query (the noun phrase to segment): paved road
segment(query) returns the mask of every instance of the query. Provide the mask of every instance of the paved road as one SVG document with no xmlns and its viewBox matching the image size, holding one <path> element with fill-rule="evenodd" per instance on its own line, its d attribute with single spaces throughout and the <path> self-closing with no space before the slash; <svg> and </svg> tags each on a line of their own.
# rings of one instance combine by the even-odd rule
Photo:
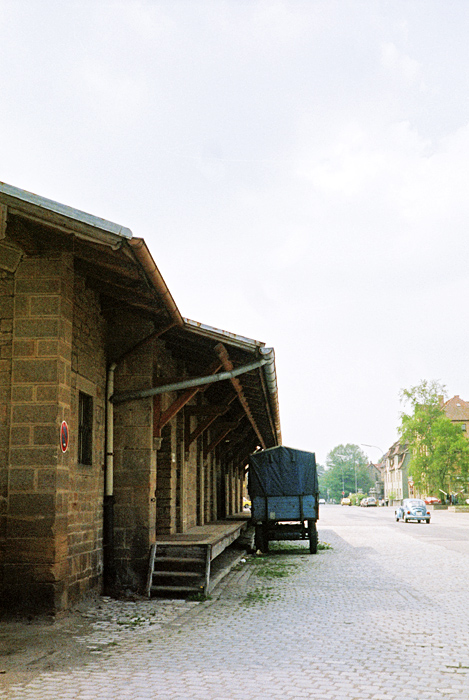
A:
<svg viewBox="0 0 469 700">
<path fill-rule="evenodd" d="M 96 660 L 67 670 L 43 673 L 31 682 L 10 687 L 8 694 L 0 692 L 0 698 L 15 700 L 94 700 L 146 699 L 183 700 L 301 700 L 418 700 L 448 698 L 469 699 L 469 585 L 469 515 L 435 511 L 431 525 L 395 523 L 392 508 L 366 509 L 326 506 L 321 510 L 320 539 L 334 547 L 315 556 L 288 553 L 272 559 L 271 574 L 289 572 L 286 578 L 258 576 L 266 572 L 266 562 L 247 563 L 227 577 L 212 601 L 182 606 L 155 627 L 141 626 L 131 632 L 123 628 L 115 647 L 116 629 L 96 622 Z M 158 615 L 166 603 L 154 602 L 135 605 L 141 616 Z"/>
</svg>

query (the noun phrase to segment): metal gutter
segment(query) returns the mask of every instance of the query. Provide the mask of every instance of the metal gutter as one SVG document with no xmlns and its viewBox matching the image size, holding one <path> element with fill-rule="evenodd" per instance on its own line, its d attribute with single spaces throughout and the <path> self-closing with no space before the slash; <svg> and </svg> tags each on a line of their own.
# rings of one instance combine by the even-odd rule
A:
<svg viewBox="0 0 469 700">
<path fill-rule="evenodd" d="M 128 228 L 101 218 L 95 216 L 21 189 L 15 187 L 0 181 L 0 193 L 43 210 L 54 213 L 72 220 L 115 235 L 130 239 L 132 238 L 132 231 Z M 22 205 L 19 205 L 20 210 Z"/>
<path fill-rule="evenodd" d="M 230 371 L 223 372 L 213 375 L 198 377 L 156 387 L 132 392 L 125 392 L 113 395 L 110 399 L 113 403 L 120 403 L 132 400 L 145 398 L 168 392 L 208 385 L 209 384 L 229 379 L 256 369 L 263 366 L 267 361 L 262 359 Z"/>
<path fill-rule="evenodd" d="M 210 338 L 219 342 L 229 342 L 230 344 L 245 350 L 255 351 L 265 346 L 265 343 L 258 341 L 239 335 L 203 324 L 187 318 L 183 318 L 184 328 L 194 333 L 202 336 L 206 338 Z"/>
<path fill-rule="evenodd" d="M 155 289 L 162 298 L 172 318 L 178 326 L 184 326 L 184 321 L 180 313 L 173 298 L 146 245 L 144 239 L 140 238 L 132 238 L 129 242 L 135 255 L 150 279 Z"/>
<path fill-rule="evenodd" d="M 264 438 L 251 411 L 249 404 L 245 396 L 240 382 L 236 377 L 232 376 L 231 378 L 231 382 L 240 402 L 249 421 L 263 448 L 265 449 L 266 445 Z M 225 347 L 221 342 L 214 348 L 221 361 L 225 370 L 231 373 L 233 372 L 233 365 L 230 359 L 227 351 Z"/>
<path fill-rule="evenodd" d="M 261 355 L 265 361 L 263 368 L 263 374 L 265 379 L 265 383 L 269 396 L 265 398 L 268 400 L 275 432 L 280 445 L 281 443 L 281 433 L 277 381 L 275 365 L 275 354 L 273 348 L 265 348 L 265 343 L 219 329 L 191 320 L 187 318 L 183 318 L 184 328 L 190 332 L 215 341 L 229 344 L 242 350 Z"/>
<path fill-rule="evenodd" d="M 270 405 L 272 410 L 274 423 L 279 443 L 281 445 L 281 431 L 279 407 L 278 394 L 278 389 L 275 362 L 275 353 L 273 348 L 259 348 L 259 353 L 263 356 L 267 363 L 263 366 L 263 371 L 270 399 Z"/>
</svg>

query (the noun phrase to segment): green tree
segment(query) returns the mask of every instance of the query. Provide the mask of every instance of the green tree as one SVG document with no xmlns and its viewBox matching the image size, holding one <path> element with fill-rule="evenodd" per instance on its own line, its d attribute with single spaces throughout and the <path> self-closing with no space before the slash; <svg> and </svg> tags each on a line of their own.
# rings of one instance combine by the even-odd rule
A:
<svg viewBox="0 0 469 700">
<path fill-rule="evenodd" d="M 373 485 L 373 481 L 367 469 L 367 458 L 358 445 L 350 444 L 345 445 L 341 444 L 331 450 L 326 457 L 326 462 L 325 473 L 320 479 L 320 483 L 321 495 L 338 500 L 341 498 L 343 492 L 347 495 L 361 489 L 364 493 L 368 492 L 369 488 Z"/>
<path fill-rule="evenodd" d="M 469 443 L 463 434 L 459 425 L 453 423 L 445 414 L 440 403 L 440 397 L 445 395 L 445 387 L 437 382 L 424 380 L 417 386 L 401 390 L 400 395 L 401 401 L 409 405 L 409 411 L 401 413 L 401 425 L 399 431 L 410 452 L 409 473 L 418 491 L 422 493 L 438 493 L 439 489 L 449 492 L 455 488 L 457 482 L 462 480 L 464 488 L 466 486 L 469 467 Z"/>
</svg>

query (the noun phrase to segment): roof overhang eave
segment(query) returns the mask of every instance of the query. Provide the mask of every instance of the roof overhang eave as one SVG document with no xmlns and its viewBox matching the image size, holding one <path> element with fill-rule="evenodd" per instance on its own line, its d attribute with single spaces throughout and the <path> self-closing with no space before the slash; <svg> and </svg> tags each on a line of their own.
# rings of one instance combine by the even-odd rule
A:
<svg viewBox="0 0 469 700">
<path fill-rule="evenodd" d="M 0 181 L 0 199 L 8 208 L 10 212 L 39 222 L 46 223 L 69 233 L 72 232 L 82 237 L 92 241 L 105 243 L 114 247 L 118 247 L 123 239 L 132 240 L 132 231 L 128 228 L 98 217 L 15 187 Z"/>
<path fill-rule="evenodd" d="M 226 331 L 186 318 L 183 318 L 184 329 L 192 333 L 217 342 L 221 342 L 227 345 L 259 356 L 266 361 L 257 371 L 263 374 L 268 394 L 269 407 L 271 412 L 276 443 L 281 445 L 281 434 L 278 393 L 277 380 L 275 364 L 275 357 L 274 348 L 265 348 L 265 343 Z"/>
</svg>

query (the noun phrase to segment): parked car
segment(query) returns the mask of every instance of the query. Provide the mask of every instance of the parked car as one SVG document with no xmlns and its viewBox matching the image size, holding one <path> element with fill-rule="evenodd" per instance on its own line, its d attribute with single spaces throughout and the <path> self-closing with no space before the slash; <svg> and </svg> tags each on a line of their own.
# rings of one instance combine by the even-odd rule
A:
<svg viewBox="0 0 469 700">
<path fill-rule="evenodd" d="M 377 502 L 375 498 L 373 497 L 368 497 L 363 499 L 362 500 L 360 504 L 360 505 L 364 507 L 370 507 L 374 506 L 375 507 L 377 506 Z"/>
<path fill-rule="evenodd" d="M 423 499 L 404 499 L 401 505 L 396 508 L 395 512 L 395 516 L 397 523 L 401 518 L 405 523 L 411 520 L 415 520 L 419 522 L 423 521 L 429 524 L 431 515 Z"/>
<path fill-rule="evenodd" d="M 345 497 L 341 499 L 341 505 L 351 506 L 352 504 L 351 499 L 347 497 Z"/>
<path fill-rule="evenodd" d="M 436 504 L 440 504 L 441 502 L 442 501 L 438 498 L 433 496 L 426 496 L 424 499 L 425 504 L 429 505 Z"/>
<path fill-rule="evenodd" d="M 326 503 L 326 502 L 324 498 L 320 498 L 318 502 L 320 506 L 321 505 Z"/>
</svg>

